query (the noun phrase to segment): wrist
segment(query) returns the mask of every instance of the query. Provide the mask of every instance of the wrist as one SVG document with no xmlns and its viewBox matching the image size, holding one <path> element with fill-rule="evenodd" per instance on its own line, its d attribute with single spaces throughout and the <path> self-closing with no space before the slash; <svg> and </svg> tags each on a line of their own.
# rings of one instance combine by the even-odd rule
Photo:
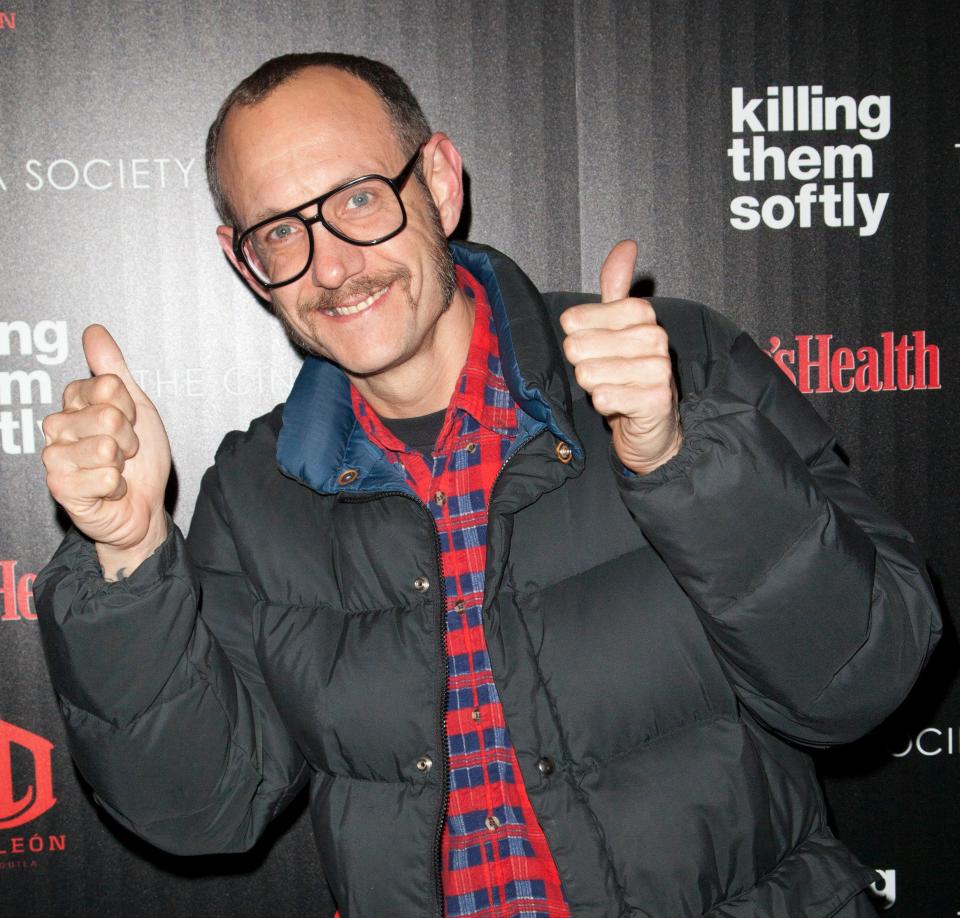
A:
<svg viewBox="0 0 960 918">
<path fill-rule="evenodd" d="M 167 524 L 166 513 L 162 510 L 151 518 L 146 535 L 138 544 L 125 548 L 98 542 L 94 543 L 105 581 L 113 582 L 125 579 L 133 574 L 137 568 L 160 548 L 166 540 L 169 532 Z"/>
<path fill-rule="evenodd" d="M 639 476 L 644 476 L 650 474 L 674 458 L 679 452 L 683 444 L 683 435 L 679 420 L 674 435 L 668 447 L 653 459 L 639 463 L 623 463 L 626 467 Z"/>
</svg>

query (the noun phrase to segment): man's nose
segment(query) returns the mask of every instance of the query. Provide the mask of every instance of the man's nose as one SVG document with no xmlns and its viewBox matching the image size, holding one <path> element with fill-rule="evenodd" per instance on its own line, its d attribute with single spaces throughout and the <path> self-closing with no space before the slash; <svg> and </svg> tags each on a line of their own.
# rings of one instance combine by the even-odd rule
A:
<svg viewBox="0 0 960 918">
<path fill-rule="evenodd" d="M 365 266 L 364 250 L 362 246 L 354 245 L 336 237 L 318 222 L 311 227 L 314 235 L 314 253 L 309 274 L 315 286 L 331 289 L 337 289 L 353 276 L 362 272 Z"/>
</svg>

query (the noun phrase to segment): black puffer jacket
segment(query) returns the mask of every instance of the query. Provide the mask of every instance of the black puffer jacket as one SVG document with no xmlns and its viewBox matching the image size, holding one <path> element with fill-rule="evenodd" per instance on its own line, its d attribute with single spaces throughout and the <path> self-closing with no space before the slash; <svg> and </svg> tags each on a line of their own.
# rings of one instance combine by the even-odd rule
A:
<svg viewBox="0 0 960 918">
<path fill-rule="evenodd" d="M 810 759 L 798 746 L 850 741 L 881 721 L 908 692 L 940 627 L 935 604 L 911 538 L 862 493 L 834 451 L 832 435 L 801 395 L 747 337 L 705 307 L 674 300 L 653 301 L 675 351 L 685 436 L 682 453 L 647 478 L 628 478 L 610 455 L 608 431 L 566 373 L 551 317 L 582 296 L 541 297 L 513 264 L 493 250 L 457 245 L 456 257 L 486 285 L 497 318 L 507 382 L 530 417 L 527 442 L 506 465 L 491 496 L 484 622 L 492 666 L 525 783 L 576 918 L 712 916 L 798 918 L 870 914 L 860 892 L 873 878 L 830 833 Z M 430 516 L 354 423 L 344 378 L 332 365 L 310 360 L 285 407 L 227 437 L 203 483 L 187 546 L 177 533 L 127 581 L 106 585 L 89 543 L 71 534 L 36 584 L 43 639 L 79 768 L 116 819 L 159 846 L 182 853 L 245 849 L 306 781 L 322 865 L 344 918 L 428 916 L 438 913 L 438 852 L 446 779 L 442 730 L 446 674 L 437 536 Z M 437 763 L 424 773 L 416 765 L 423 755 Z"/>
</svg>

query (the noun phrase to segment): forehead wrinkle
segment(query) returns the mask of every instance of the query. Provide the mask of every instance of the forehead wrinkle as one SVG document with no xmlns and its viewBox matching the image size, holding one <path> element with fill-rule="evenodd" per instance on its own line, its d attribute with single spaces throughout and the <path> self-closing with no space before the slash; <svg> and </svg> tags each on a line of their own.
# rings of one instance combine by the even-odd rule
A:
<svg viewBox="0 0 960 918">
<path fill-rule="evenodd" d="M 260 222 L 273 215 L 288 212 L 311 200 L 315 199 L 353 178 L 366 173 L 357 171 L 343 162 L 343 157 L 337 157 L 341 161 L 336 166 L 324 171 L 332 174 L 332 178 L 325 176 L 322 187 L 312 182 L 300 168 L 302 164 L 296 155 L 297 151 L 288 149 L 264 163 L 259 172 L 265 176 L 264 184 L 282 182 L 289 177 L 290 181 L 281 199 L 268 198 L 268 203 L 260 205 L 250 219 L 251 224 Z M 257 198 L 257 184 L 253 184 L 252 197 Z M 300 145 L 299 150 L 313 145 L 310 141 Z M 276 162 L 281 167 L 275 170 L 270 167 Z M 304 156 L 303 163 L 308 160 Z"/>
<path fill-rule="evenodd" d="M 379 175 L 387 178 L 392 177 L 381 167 L 360 168 L 352 168 L 344 172 L 343 177 L 335 179 L 324 188 L 318 191 L 312 188 L 306 191 L 304 197 L 299 198 L 297 203 L 291 205 L 275 206 L 266 205 L 258 209 L 249 220 L 249 225 L 253 225 L 265 220 L 272 216 L 289 213 L 300 209 L 305 205 L 355 179 L 368 175 Z M 272 178 L 277 178 L 276 174 Z"/>
</svg>

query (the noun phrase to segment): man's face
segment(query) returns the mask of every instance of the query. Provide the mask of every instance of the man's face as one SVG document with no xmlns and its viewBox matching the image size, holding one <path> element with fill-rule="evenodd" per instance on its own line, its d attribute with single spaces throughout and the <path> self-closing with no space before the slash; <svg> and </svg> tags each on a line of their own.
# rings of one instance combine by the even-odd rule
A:
<svg viewBox="0 0 960 918">
<path fill-rule="evenodd" d="M 376 376 L 390 371 L 435 346 L 436 327 L 453 294 L 453 272 L 444 231 L 433 200 L 414 176 L 406 183 L 402 196 L 407 212 L 407 227 L 394 238 L 375 246 L 361 247 L 339 240 L 318 223 L 314 225 L 315 254 L 309 269 L 300 280 L 268 292 L 274 307 L 295 343 L 309 351 L 335 361 L 353 376 Z M 409 158 L 398 146 L 385 108 L 372 90 L 357 77 L 328 68 L 309 68 L 283 84 L 258 105 L 234 108 L 225 122 L 219 150 L 219 177 L 242 229 L 273 214 L 288 210 L 350 179 L 369 172 L 394 177 Z"/>
</svg>

